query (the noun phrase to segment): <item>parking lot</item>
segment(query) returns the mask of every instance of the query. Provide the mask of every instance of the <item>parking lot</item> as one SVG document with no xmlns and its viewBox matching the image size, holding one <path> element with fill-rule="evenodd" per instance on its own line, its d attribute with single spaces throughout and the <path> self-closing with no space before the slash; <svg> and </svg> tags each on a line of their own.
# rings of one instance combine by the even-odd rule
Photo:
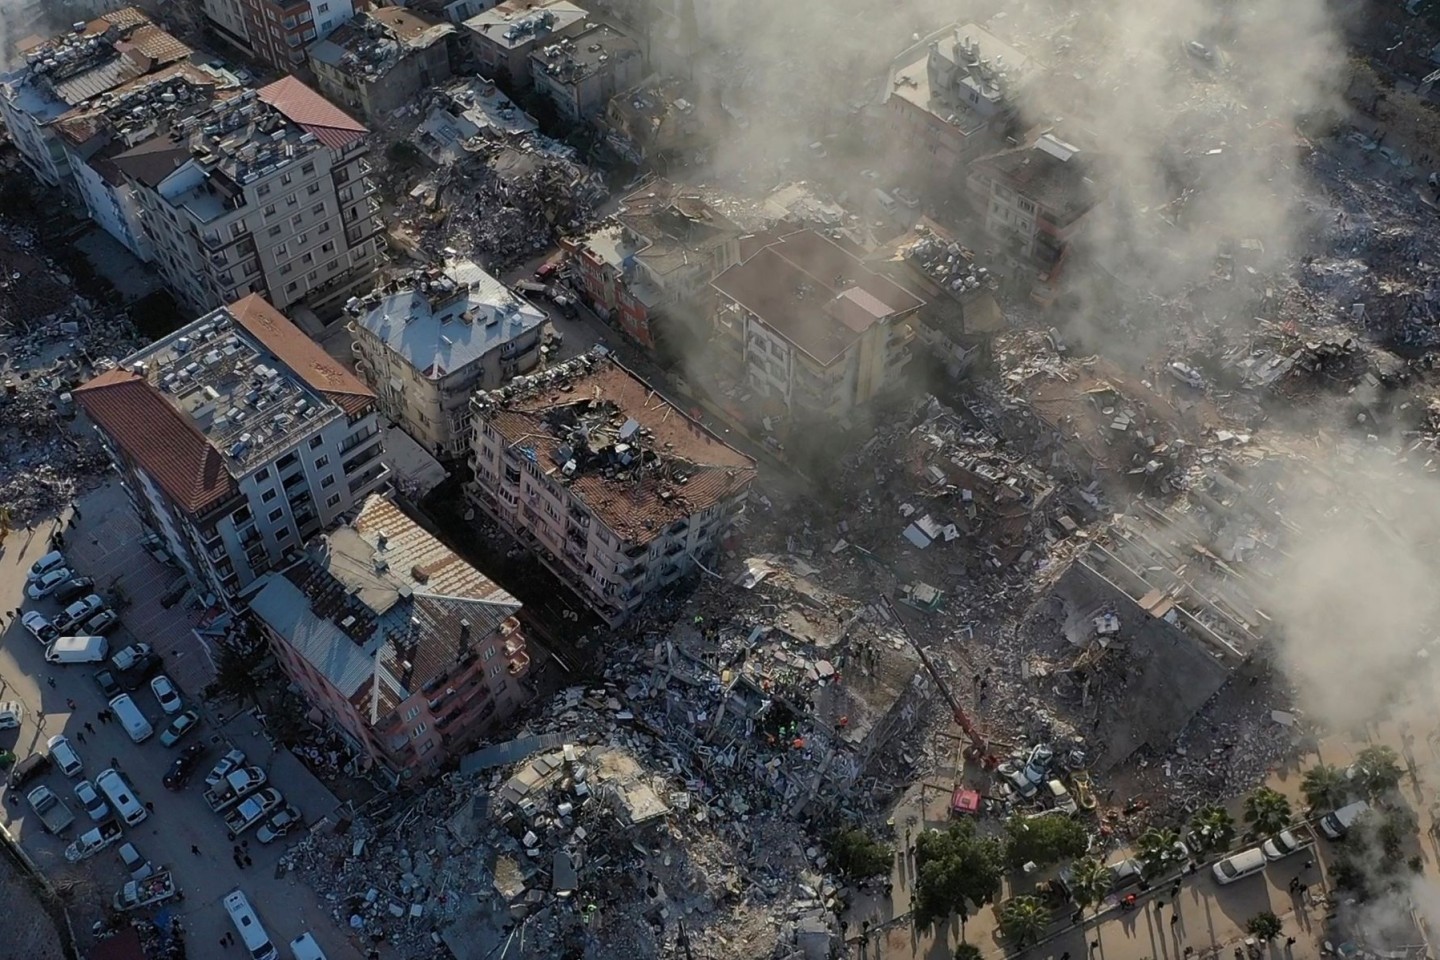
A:
<svg viewBox="0 0 1440 960">
<path fill-rule="evenodd" d="M 202 801 L 205 774 L 233 744 L 301 811 L 304 825 L 312 825 L 336 810 L 339 801 L 286 750 L 273 751 L 254 717 L 230 704 L 218 714 L 196 695 L 213 672 L 193 629 L 204 615 L 181 604 L 164 609 L 158 598 L 178 574 L 146 554 L 121 487 L 113 482 L 80 502 L 81 520 L 67 535 L 66 554 L 78 574 L 92 577 L 101 596 L 113 595 L 116 585 L 128 600 L 119 628 L 110 633 L 110 654 L 137 639 L 152 644 L 164 659 L 164 670 L 177 684 L 186 705 L 202 714 L 201 726 L 173 748 L 162 747 L 159 734 L 169 722 L 148 684 L 141 684 L 131 696 L 157 733 L 139 745 L 132 743 L 118 722 L 101 723 L 96 715 L 107 705 L 93 676 L 100 665 L 47 665 L 43 647 L 12 614 L 21 605 L 29 565 L 48 551 L 48 527 L 33 532 L 13 531 L 0 552 L 0 609 L 6 613 L 0 661 L 0 700 L 21 702 L 24 714 L 20 729 L 0 731 L 0 744 L 21 759 L 45 750 L 48 739 L 63 733 L 77 750 L 85 769 L 72 779 L 55 768 L 18 790 L 7 790 L 0 814 L 27 854 L 71 899 L 71 916 L 81 940 L 127 877 L 114 846 L 77 865 L 65 861 L 64 846 L 94 825 L 74 795 L 74 784 L 111 766 L 121 770 L 151 814 L 124 835 L 156 868 L 171 867 L 186 899 L 162 907 L 183 920 L 194 956 L 218 956 L 221 936 L 232 927 L 220 906 L 221 896 L 238 886 L 245 890 L 272 938 L 280 947 L 309 929 L 332 959 L 364 955 L 311 890 L 277 868 L 286 845 L 304 834 L 303 826 L 275 843 L 261 846 L 252 831 L 246 835 L 252 866 L 237 867 L 222 821 Z M 59 838 L 46 834 L 24 796 L 40 783 L 49 787 L 67 803 L 76 820 Z M 187 788 L 166 791 L 161 781 L 180 749 L 196 742 L 207 748 Z M 23 608 L 53 615 L 61 608 L 54 600 L 23 601 Z"/>
</svg>

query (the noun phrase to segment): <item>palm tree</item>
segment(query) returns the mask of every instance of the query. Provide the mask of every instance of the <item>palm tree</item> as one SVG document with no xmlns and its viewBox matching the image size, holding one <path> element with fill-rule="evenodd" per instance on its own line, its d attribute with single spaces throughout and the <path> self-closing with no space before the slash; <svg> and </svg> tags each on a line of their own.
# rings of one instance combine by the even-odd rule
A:
<svg viewBox="0 0 1440 960">
<path fill-rule="evenodd" d="M 1178 864 L 1182 857 L 1177 845 L 1181 842 L 1177 832 L 1168 828 L 1150 828 L 1139 837 L 1136 843 L 1137 853 L 1144 866 L 1145 874 L 1154 875 L 1161 873 L 1168 867 Z"/>
<path fill-rule="evenodd" d="M 1002 935 L 1010 944 L 1017 948 L 1022 948 L 1037 941 L 1050 919 L 1049 913 L 1038 898 L 1031 896 L 1019 896 L 1006 901 L 1000 909 L 1000 927 Z"/>
<path fill-rule="evenodd" d="M 956 946 L 953 956 L 953 960 L 982 960 L 983 954 L 979 947 L 967 942 L 963 942 Z"/>
<path fill-rule="evenodd" d="M 1092 906 L 1098 907 L 1108 893 L 1112 885 L 1112 877 L 1108 868 L 1099 859 L 1088 857 L 1075 862 L 1072 868 L 1070 886 L 1071 897 L 1082 912 Z"/>
<path fill-rule="evenodd" d="M 1399 783 L 1403 773 L 1399 757 L 1395 750 L 1387 745 L 1366 747 L 1358 753 L 1354 764 L 1355 780 L 1367 794 L 1373 796 L 1394 789 Z"/>
<path fill-rule="evenodd" d="M 1220 805 L 1208 805 L 1197 811 L 1190 822 L 1189 845 L 1197 853 L 1221 852 L 1228 849 L 1234 837 L 1235 830 L 1233 817 Z"/>
<path fill-rule="evenodd" d="M 1244 821 L 1252 825 L 1257 836 L 1267 837 L 1275 834 L 1286 828 L 1292 822 L 1293 814 L 1290 802 L 1284 795 L 1273 789 L 1266 787 L 1260 787 L 1247 796 L 1244 803 Z"/>
<path fill-rule="evenodd" d="M 1301 779 L 1301 790 L 1309 807 L 1313 809 L 1327 809 L 1342 806 L 1348 798 L 1349 785 L 1344 773 L 1334 766 L 1320 763 L 1306 771 Z"/>
</svg>

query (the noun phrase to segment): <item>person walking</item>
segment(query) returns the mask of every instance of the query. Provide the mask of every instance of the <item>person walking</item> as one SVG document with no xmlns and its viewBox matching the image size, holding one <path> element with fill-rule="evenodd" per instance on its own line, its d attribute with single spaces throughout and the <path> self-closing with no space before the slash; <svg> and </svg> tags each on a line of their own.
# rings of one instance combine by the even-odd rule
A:
<svg viewBox="0 0 1440 960">
<path fill-rule="evenodd" d="M 197 845 L 192 844 L 191 849 L 192 854 L 198 856 L 202 853 L 201 852 Z"/>
<path fill-rule="evenodd" d="M 243 857 L 244 864 L 246 868 L 253 866 L 253 862 L 251 857 L 246 853 Z"/>
<path fill-rule="evenodd" d="M 93 726 L 90 722 L 85 722 L 83 725 L 86 731 L 92 735 L 96 732 Z"/>
<path fill-rule="evenodd" d="M 52 689 L 56 688 L 56 682 L 53 676 L 47 676 L 46 681 L 47 685 Z"/>
<path fill-rule="evenodd" d="M 82 745 L 86 743 L 85 735 L 82 731 L 77 731 L 75 736 L 78 743 L 82 744 Z"/>
</svg>

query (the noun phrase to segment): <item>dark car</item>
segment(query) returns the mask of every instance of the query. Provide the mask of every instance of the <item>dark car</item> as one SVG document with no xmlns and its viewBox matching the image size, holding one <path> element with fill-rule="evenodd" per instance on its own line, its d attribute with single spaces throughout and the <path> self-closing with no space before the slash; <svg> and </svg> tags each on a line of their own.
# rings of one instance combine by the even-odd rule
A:
<svg viewBox="0 0 1440 960">
<path fill-rule="evenodd" d="M 53 598 L 63 604 L 67 604 L 93 592 L 94 582 L 93 578 L 81 576 L 69 579 L 59 585 L 52 594 Z"/>
<path fill-rule="evenodd" d="M 94 678 L 102 694 L 107 701 L 124 692 L 115 672 L 109 669 L 104 669 L 94 673 Z"/>
<path fill-rule="evenodd" d="M 152 652 L 142 655 L 126 670 L 120 672 L 119 681 L 123 689 L 127 692 L 132 692 L 140 688 L 163 669 L 163 662 L 160 656 Z"/>
<path fill-rule="evenodd" d="M 205 745 L 196 742 L 184 748 L 164 776 L 163 783 L 166 788 L 172 790 L 182 789 L 188 782 L 206 751 Z"/>
<path fill-rule="evenodd" d="M 15 765 L 10 772 L 7 782 L 8 789 L 14 790 L 25 785 L 51 769 L 53 762 L 49 754 L 32 754 Z"/>
</svg>

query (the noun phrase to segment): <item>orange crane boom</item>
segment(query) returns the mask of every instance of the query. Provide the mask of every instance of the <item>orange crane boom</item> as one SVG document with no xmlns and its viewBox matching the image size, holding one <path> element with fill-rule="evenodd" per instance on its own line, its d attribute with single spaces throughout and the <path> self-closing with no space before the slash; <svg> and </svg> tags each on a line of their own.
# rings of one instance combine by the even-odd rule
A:
<svg viewBox="0 0 1440 960">
<path fill-rule="evenodd" d="M 954 719 L 961 728 L 970 744 L 971 753 L 988 766 L 994 760 L 990 755 L 989 743 L 976 726 L 926 652 L 911 634 L 898 610 L 888 596 L 882 596 L 881 601 L 898 624 L 904 636 L 918 654 L 922 663 L 934 681 L 951 708 Z"/>
</svg>

